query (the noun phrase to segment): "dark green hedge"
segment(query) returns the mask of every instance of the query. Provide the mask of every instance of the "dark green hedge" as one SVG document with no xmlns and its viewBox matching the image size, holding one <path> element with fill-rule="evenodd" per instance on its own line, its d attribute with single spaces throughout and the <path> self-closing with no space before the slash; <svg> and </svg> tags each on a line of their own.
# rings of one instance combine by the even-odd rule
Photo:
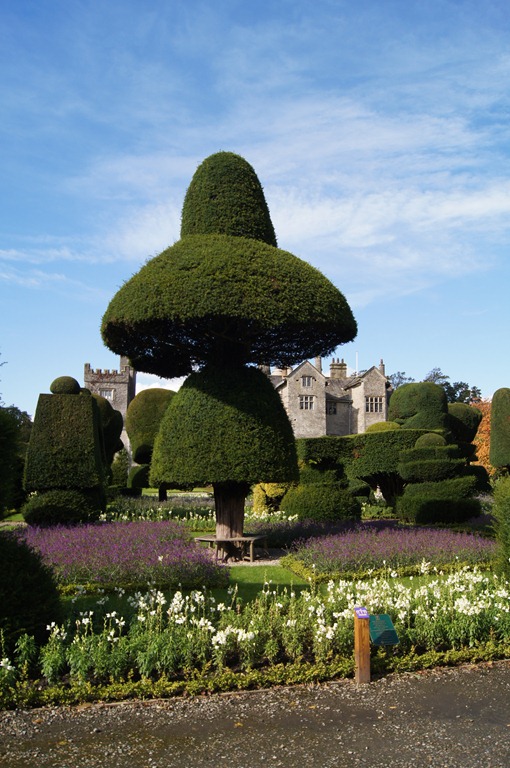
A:
<svg viewBox="0 0 510 768">
<path fill-rule="evenodd" d="M 460 523 L 477 516 L 481 513 L 481 506 L 479 500 L 473 497 L 476 492 L 476 478 L 467 476 L 438 482 L 427 482 L 411 484 L 406 487 L 402 496 L 397 499 L 396 510 L 399 517 L 405 520 L 421 524 L 444 523 Z"/>
<path fill-rule="evenodd" d="M 48 637 L 47 625 L 53 621 L 59 623 L 63 617 L 56 585 L 50 569 L 43 564 L 40 556 L 12 533 L 0 532 L 0 630 L 4 632 L 5 651 L 10 654 L 14 649 L 15 641 L 24 633 L 34 636 L 38 643 L 42 643 Z"/>
<path fill-rule="evenodd" d="M 126 417 L 126 429 L 130 442 L 134 461 L 140 464 L 150 464 L 155 438 L 159 430 L 163 416 L 175 392 L 162 388 L 152 388 L 140 392 L 131 402 L 128 407 Z"/>
<path fill-rule="evenodd" d="M 236 483 L 281 482 L 296 480 L 298 475 L 295 445 L 292 428 L 279 396 L 267 376 L 256 368 L 207 368 L 189 377 L 174 397 L 165 413 L 154 447 L 150 480 L 152 486 L 182 484 Z"/>
<path fill-rule="evenodd" d="M 30 497 L 21 509 L 25 522 L 29 525 L 41 527 L 60 525 L 75 525 L 83 523 L 95 522 L 106 505 L 106 495 L 102 488 L 98 487 L 89 490 L 65 489 L 56 489 L 40 492 Z"/>
<path fill-rule="evenodd" d="M 459 475 L 466 466 L 464 459 L 454 459 L 440 460 L 432 458 L 428 460 L 410 461 L 401 462 L 398 466 L 399 473 L 405 482 L 436 482 L 453 478 Z"/>
<path fill-rule="evenodd" d="M 494 526 L 498 546 L 497 550 L 496 563 L 497 570 L 507 578 L 510 578 L 510 477 L 502 477 L 497 482 L 494 491 L 494 504 L 493 508 Z"/>
<path fill-rule="evenodd" d="M 94 393 L 92 395 L 98 407 L 100 415 L 104 449 L 105 455 L 105 461 L 108 468 L 110 467 L 113 461 L 115 454 L 124 447 L 121 438 L 123 427 L 123 418 L 121 412 L 113 408 L 110 402 L 106 398 Z"/>
<path fill-rule="evenodd" d="M 458 443 L 472 443 L 476 435 L 483 416 L 482 412 L 475 407 L 462 403 L 448 403 L 448 426 L 453 436 L 454 441 Z"/>
<path fill-rule="evenodd" d="M 361 520 L 361 507 L 359 502 L 349 491 L 332 484 L 301 484 L 295 487 L 290 488 L 283 498 L 281 504 L 281 509 L 289 515 L 297 515 L 300 520 L 309 519 L 319 521 L 339 522 L 345 520 Z"/>
<path fill-rule="evenodd" d="M 103 485 L 105 478 L 99 411 L 95 399 L 89 396 L 77 395 L 41 394 L 39 398 L 27 452 L 25 468 L 25 488 L 29 491 L 40 491 L 58 488 L 65 489 L 76 489 L 91 488 Z"/>
<path fill-rule="evenodd" d="M 493 394 L 491 409 L 490 448 L 490 452 L 489 459 L 492 466 L 501 468 L 506 467 L 510 467 L 510 388 L 500 388 Z"/>
<path fill-rule="evenodd" d="M 182 212 L 181 237 L 188 235 L 221 234 L 251 238 L 262 241 L 276 247 L 276 237 L 261 184 L 252 166 L 240 156 L 230 152 L 219 152 L 204 160 L 195 173 L 186 193 Z"/>
<path fill-rule="evenodd" d="M 141 489 L 150 487 L 149 475 L 150 471 L 150 465 L 144 465 L 142 466 L 132 466 L 129 472 L 127 484 L 128 488 L 139 488 Z"/>
</svg>

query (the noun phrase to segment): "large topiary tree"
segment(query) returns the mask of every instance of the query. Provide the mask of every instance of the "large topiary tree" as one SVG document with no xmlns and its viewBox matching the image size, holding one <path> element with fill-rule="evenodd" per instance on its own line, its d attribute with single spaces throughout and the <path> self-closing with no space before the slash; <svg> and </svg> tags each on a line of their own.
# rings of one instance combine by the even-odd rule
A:
<svg viewBox="0 0 510 768">
<path fill-rule="evenodd" d="M 250 483 L 292 480 L 297 477 L 297 464 L 291 431 L 283 414 L 278 395 L 250 365 L 291 365 L 309 357 L 331 354 L 338 344 L 354 339 L 357 326 L 346 299 L 320 272 L 291 254 L 278 248 L 263 190 L 253 169 L 241 156 L 222 151 L 206 159 L 197 169 L 184 200 L 180 240 L 148 263 L 122 287 L 113 298 L 102 320 L 102 335 L 107 346 L 118 354 L 127 355 L 136 369 L 169 378 L 194 373 L 189 382 L 175 396 L 165 416 L 153 453 L 153 480 L 160 482 L 209 482 L 214 487 L 219 535 L 234 537 L 242 533 L 245 497 Z M 275 429 L 265 423 L 268 411 L 274 418 Z M 282 451 L 271 451 L 271 442 L 277 438 Z M 184 445 L 186 462 L 179 458 Z"/>
</svg>

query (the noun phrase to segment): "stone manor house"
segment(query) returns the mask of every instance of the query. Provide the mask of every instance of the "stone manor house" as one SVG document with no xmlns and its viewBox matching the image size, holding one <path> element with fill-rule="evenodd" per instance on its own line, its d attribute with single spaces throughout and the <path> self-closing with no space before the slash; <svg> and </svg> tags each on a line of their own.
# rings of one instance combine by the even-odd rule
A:
<svg viewBox="0 0 510 768">
<path fill-rule="evenodd" d="M 327 435 L 338 436 L 364 432 L 373 423 L 387 420 L 388 401 L 392 390 L 386 375 L 383 361 L 365 371 L 348 375 L 346 362 L 333 359 L 330 365 L 329 376 L 323 372 L 321 358 L 315 358 L 314 364 L 306 360 L 293 369 L 264 369 L 280 396 L 289 416 L 296 437 L 318 437 Z M 87 362 L 84 367 L 84 386 L 92 392 L 105 397 L 125 418 L 128 405 L 136 394 L 136 371 L 131 367 L 127 357 L 121 357 L 119 370 L 93 370 Z M 122 438 L 124 445 L 128 445 L 127 435 L 123 431 Z"/>
</svg>

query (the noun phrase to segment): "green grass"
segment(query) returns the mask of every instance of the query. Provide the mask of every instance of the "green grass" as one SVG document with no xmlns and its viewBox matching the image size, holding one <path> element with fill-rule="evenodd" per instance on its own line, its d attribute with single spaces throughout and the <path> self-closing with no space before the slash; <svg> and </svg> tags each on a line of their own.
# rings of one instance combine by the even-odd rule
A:
<svg viewBox="0 0 510 768">
<path fill-rule="evenodd" d="M 308 582 L 304 579 L 277 565 L 265 566 L 231 566 L 230 571 L 230 588 L 237 585 L 237 593 L 244 603 L 254 600 L 267 581 L 272 586 L 280 588 L 291 588 L 298 593 L 308 587 Z M 101 594 L 86 594 L 75 597 L 63 597 L 64 608 L 67 617 L 74 618 L 81 612 L 92 610 L 96 610 L 98 600 L 102 600 L 106 596 Z M 128 601 L 128 594 L 120 596 L 116 593 L 110 593 L 105 604 L 105 610 L 110 612 L 115 610 L 126 618 L 132 616 L 133 610 Z M 215 588 L 207 591 L 218 601 L 227 604 L 231 602 L 231 595 L 227 588 Z M 168 602 L 176 590 L 162 590 Z"/>
</svg>

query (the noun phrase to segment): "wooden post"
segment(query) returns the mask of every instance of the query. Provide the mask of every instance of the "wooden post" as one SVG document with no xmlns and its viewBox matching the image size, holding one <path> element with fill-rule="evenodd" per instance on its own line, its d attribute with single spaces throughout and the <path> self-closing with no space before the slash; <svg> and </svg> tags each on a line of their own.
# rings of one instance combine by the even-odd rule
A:
<svg viewBox="0 0 510 768">
<path fill-rule="evenodd" d="M 368 612 L 365 608 L 357 607 L 354 611 L 354 642 L 355 664 L 355 678 L 356 684 L 360 684 L 369 683 L 371 678 L 370 665 L 370 645 L 369 616 Z"/>
</svg>

